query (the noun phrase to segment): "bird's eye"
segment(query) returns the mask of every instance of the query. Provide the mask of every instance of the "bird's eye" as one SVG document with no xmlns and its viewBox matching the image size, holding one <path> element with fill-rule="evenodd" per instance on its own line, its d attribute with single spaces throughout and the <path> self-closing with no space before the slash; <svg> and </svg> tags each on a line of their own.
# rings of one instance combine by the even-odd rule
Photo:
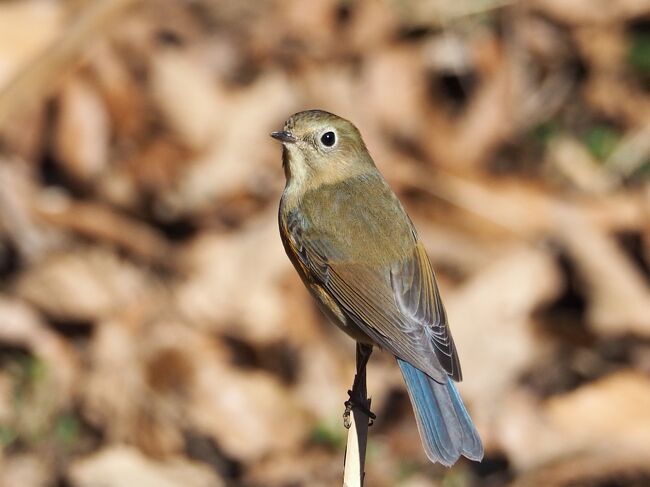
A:
<svg viewBox="0 0 650 487">
<path fill-rule="evenodd" d="M 332 131 L 328 131 L 323 134 L 320 139 L 322 144 L 327 147 L 331 147 L 335 144 L 336 140 L 335 133 Z"/>
</svg>

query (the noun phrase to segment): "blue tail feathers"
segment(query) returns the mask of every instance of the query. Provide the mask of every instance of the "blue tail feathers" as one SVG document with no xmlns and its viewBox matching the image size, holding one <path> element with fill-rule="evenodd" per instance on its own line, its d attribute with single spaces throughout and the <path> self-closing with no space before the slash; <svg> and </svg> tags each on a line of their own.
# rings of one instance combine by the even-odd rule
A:
<svg viewBox="0 0 650 487">
<path fill-rule="evenodd" d="M 407 362 L 396 358 L 405 380 L 415 415 L 422 443 L 428 458 L 433 462 L 438 462 L 450 467 L 462 455 L 472 460 L 480 461 L 483 457 L 483 447 L 477 431 L 469 415 L 451 378 L 448 378 L 446 383 L 438 383 L 424 373 Z"/>
</svg>

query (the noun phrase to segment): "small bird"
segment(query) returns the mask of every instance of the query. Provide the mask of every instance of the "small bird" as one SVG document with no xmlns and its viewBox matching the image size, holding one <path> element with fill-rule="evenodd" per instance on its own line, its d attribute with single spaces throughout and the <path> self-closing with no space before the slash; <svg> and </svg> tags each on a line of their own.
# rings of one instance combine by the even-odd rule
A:
<svg viewBox="0 0 650 487">
<path fill-rule="evenodd" d="M 287 182 L 279 206 L 279 223 L 281 238 L 286 252 L 304 283 L 327 316 L 354 339 L 364 354 L 364 368 L 374 345 L 395 355 L 407 386 L 424 450 L 431 461 L 450 466 L 463 456 L 479 462 L 483 456 L 483 447 L 479 436 L 454 384 L 462 379 L 460 365 L 430 261 L 411 221 L 398 199 L 376 167 L 356 127 L 349 121 L 323 110 L 307 110 L 292 115 L 281 130 L 270 135 L 283 143 L 282 161 Z"/>
</svg>

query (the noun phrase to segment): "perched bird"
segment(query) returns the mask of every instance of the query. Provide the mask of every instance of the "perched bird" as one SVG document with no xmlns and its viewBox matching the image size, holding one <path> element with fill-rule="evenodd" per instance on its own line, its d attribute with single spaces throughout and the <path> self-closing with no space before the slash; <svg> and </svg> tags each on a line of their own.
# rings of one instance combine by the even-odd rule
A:
<svg viewBox="0 0 650 487">
<path fill-rule="evenodd" d="M 431 461 L 450 466 L 462 455 L 477 462 L 483 458 L 482 443 L 454 384 L 462 379 L 460 365 L 430 261 L 412 223 L 398 199 L 376 167 L 356 127 L 349 121 L 322 110 L 310 110 L 293 114 L 281 130 L 270 135 L 283 143 L 282 161 L 287 181 L 279 207 L 279 223 L 282 242 L 289 257 L 304 283 L 330 318 L 365 350 L 366 360 L 375 345 L 394 354 L 404 377 L 412 404 L 424 450 Z"/>
</svg>

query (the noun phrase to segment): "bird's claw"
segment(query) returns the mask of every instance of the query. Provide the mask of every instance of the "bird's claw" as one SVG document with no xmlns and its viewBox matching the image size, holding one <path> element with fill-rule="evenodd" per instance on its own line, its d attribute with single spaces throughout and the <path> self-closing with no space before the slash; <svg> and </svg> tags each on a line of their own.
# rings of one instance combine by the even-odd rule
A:
<svg viewBox="0 0 650 487">
<path fill-rule="evenodd" d="M 348 401 L 346 401 L 345 404 L 345 410 L 343 414 L 344 424 L 344 426 L 347 430 L 351 427 L 351 423 L 350 414 L 352 408 Z"/>
<path fill-rule="evenodd" d="M 359 400 L 353 396 L 353 391 L 348 390 L 349 399 L 344 403 L 345 407 L 345 410 L 343 414 L 345 428 L 348 429 L 350 428 L 351 424 L 350 414 L 353 409 L 357 409 L 369 417 L 368 426 L 372 426 L 374 424 L 374 420 L 376 420 L 376 414 L 373 413 L 366 404 L 369 402 L 364 398 Z"/>
</svg>

